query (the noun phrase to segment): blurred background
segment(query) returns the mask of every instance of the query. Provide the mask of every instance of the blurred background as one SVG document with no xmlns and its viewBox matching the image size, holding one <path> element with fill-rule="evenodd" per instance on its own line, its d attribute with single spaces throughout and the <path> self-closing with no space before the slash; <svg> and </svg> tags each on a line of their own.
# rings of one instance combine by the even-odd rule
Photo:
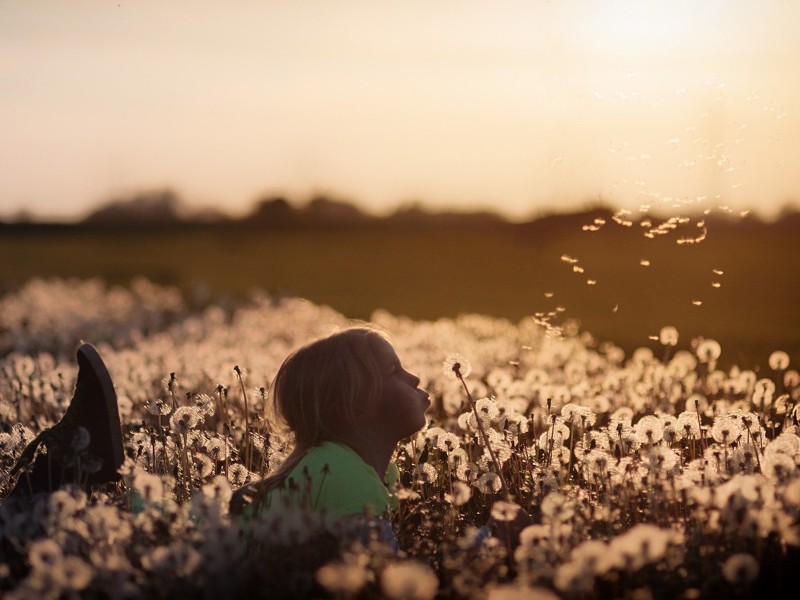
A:
<svg viewBox="0 0 800 600">
<path fill-rule="evenodd" d="M 253 288 L 306 297 L 362 319 L 378 308 L 420 319 L 478 312 L 515 319 L 533 315 L 553 325 L 573 319 L 600 339 L 612 340 L 628 350 L 652 343 L 663 325 L 678 326 L 683 347 L 695 336 L 716 337 L 732 361 L 762 365 L 771 350 L 785 349 L 800 361 L 798 194 L 800 174 L 800 5 L 790 2 L 655 0 L 449 2 L 277 1 L 70 2 L 45 1 L 0 3 L 0 165 L 0 292 L 14 291 L 33 276 L 94 277 L 121 284 L 140 274 L 198 297 L 245 296 Z"/>
</svg>

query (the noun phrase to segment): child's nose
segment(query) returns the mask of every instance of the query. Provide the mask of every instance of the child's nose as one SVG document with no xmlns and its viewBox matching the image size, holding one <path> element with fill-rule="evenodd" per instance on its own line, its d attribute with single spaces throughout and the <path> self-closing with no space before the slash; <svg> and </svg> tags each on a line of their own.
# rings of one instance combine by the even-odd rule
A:
<svg viewBox="0 0 800 600">
<path fill-rule="evenodd" d="M 421 380 L 415 375 L 411 373 L 409 373 L 410 378 L 413 386 L 416 387 L 419 385 Z"/>
</svg>

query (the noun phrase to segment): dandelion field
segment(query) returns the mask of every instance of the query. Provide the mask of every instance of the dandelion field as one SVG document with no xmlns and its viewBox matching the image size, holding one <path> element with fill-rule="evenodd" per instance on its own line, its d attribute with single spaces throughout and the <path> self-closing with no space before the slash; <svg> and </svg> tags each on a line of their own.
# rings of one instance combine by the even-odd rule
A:
<svg viewBox="0 0 800 600">
<path fill-rule="evenodd" d="M 0 360 L 0 494 L 11 489 L 8 473 L 25 444 L 64 413 L 76 377 L 75 350 L 81 339 L 97 345 L 116 384 L 127 458 L 121 483 L 88 494 L 73 486 L 24 504 L 9 500 L 0 505 L 0 592 L 5 598 L 142 597 L 531 598 L 684 598 L 789 597 L 798 590 L 795 567 L 800 563 L 800 438 L 798 432 L 800 377 L 790 356 L 776 347 L 761 370 L 717 366 L 725 348 L 711 338 L 690 346 L 675 328 L 663 327 L 651 348 L 644 345 L 628 355 L 612 342 L 600 342 L 575 327 L 553 328 L 535 316 L 515 322 L 476 314 L 424 322 L 377 311 L 370 319 L 387 331 L 405 366 L 418 375 L 433 400 L 426 429 L 400 445 L 396 459 L 401 475 L 397 491 L 400 504 L 392 519 L 402 551 L 396 556 L 377 540 L 346 540 L 305 513 L 259 517 L 245 523 L 227 513 L 232 489 L 275 469 L 292 444 L 268 417 L 269 383 L 286 354 L 301 343 L 350 323 L 340 312 L 307 301 L 253 293 L 247 301 L 190 306 L 176 289 L 138 279 L 125 287 L 112 287 L 99 280 L 34 280 L 0 298 L 0 320 L 5 341 L 13 349 Z M 463 380 L 451 368 L 457 360 Z"/>
</svg>

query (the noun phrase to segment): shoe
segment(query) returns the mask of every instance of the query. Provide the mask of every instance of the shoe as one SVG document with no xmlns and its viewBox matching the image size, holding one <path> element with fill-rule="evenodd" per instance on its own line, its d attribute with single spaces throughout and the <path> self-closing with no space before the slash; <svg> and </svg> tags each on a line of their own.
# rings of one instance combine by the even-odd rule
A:
<svg viewBox="0 0 800 600">
<path fill-rule="evenodd" d="M 74 395 L 65 414 L 57 424 L 41 433 L 26 447 L 10 472 L 11 476 L 29 465 L 39 444 L 44 443 L 48 451 L 47 456 L 39 455 L 31 468 L 27 469 L 25 475 L 20 477 L 12 494 L 20 488 L 29 492 L 50 491 L 69 481 L 68 475 L 75 472 L 74 465 L 76 456 L 84 457 L 84 465 L 99 461 L 99 468 L 86 469 L 78 483 L 91 485 L 120 481 L 120 476 L 117 472 L 124 460 L 121 429 L 116 395 L 110 375 L 96 349 L 91 344 L 85 343 L 79 347 L 77 354 L 79 369 Z M 89 434 L 88 445 L 80 439 L 86 437 L 81 428 Z"/>
</svg>

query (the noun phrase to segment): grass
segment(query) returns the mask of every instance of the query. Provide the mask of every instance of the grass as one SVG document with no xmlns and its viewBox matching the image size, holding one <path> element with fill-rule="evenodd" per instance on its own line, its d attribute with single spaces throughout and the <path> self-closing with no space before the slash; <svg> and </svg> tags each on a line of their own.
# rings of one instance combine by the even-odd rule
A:
<svg viewBox="0 0 800 600">
<path fill-rule="evenodd" d="M 158 283 L 175 285 L 191 296 L 207 289 L 215 299 L 225 294 L 240 298 L 255 288 L 272 293 L 298 295 L 332 307 L 353 318 L 367 319 L 378 307 L 416 319 L 433 319 L 471 312 L 516 319 L 564 307 L 563 318 L 575 318 L 598 339 L 612 341 L 630 352 L 666 325 L 675 325 L 681 334 L 680 346 L 687 347 L 691 336 L 713 337 L 723 344 L 723 359 L 745 367 L 764 365 L 771 350 L 784 349 L 796 358 L 800 355 L 800 311 L 795 310 L 800 292 L 800 237 L 792 227 L 709 226 L 708 239 L 699 244 L 677 245 L 678 232 L 648 240 L 636 229 L 611 224 L 592 234 L 573 226 L 538 228 L 527 226 L 405 229 L 374 227 L 310 230 L 265 230 L 250 228 L 175 228 L 106 230 L 62 227 L 7 229 L 0 238 L 0 290 L 11 291 L 32 277 L 98 277 L 120 285 L 141 274 Z M 584 273 L 576 273 L 560 257 L 565 254 L 578 258 Z M 640 266 L 640 259 L 650 259 L 651 267 Z M 717 290 L 710 285 L 714 280 L 723 284 Z M 712 268 L 725 272 L 714 276 Z"/>
</svg>

